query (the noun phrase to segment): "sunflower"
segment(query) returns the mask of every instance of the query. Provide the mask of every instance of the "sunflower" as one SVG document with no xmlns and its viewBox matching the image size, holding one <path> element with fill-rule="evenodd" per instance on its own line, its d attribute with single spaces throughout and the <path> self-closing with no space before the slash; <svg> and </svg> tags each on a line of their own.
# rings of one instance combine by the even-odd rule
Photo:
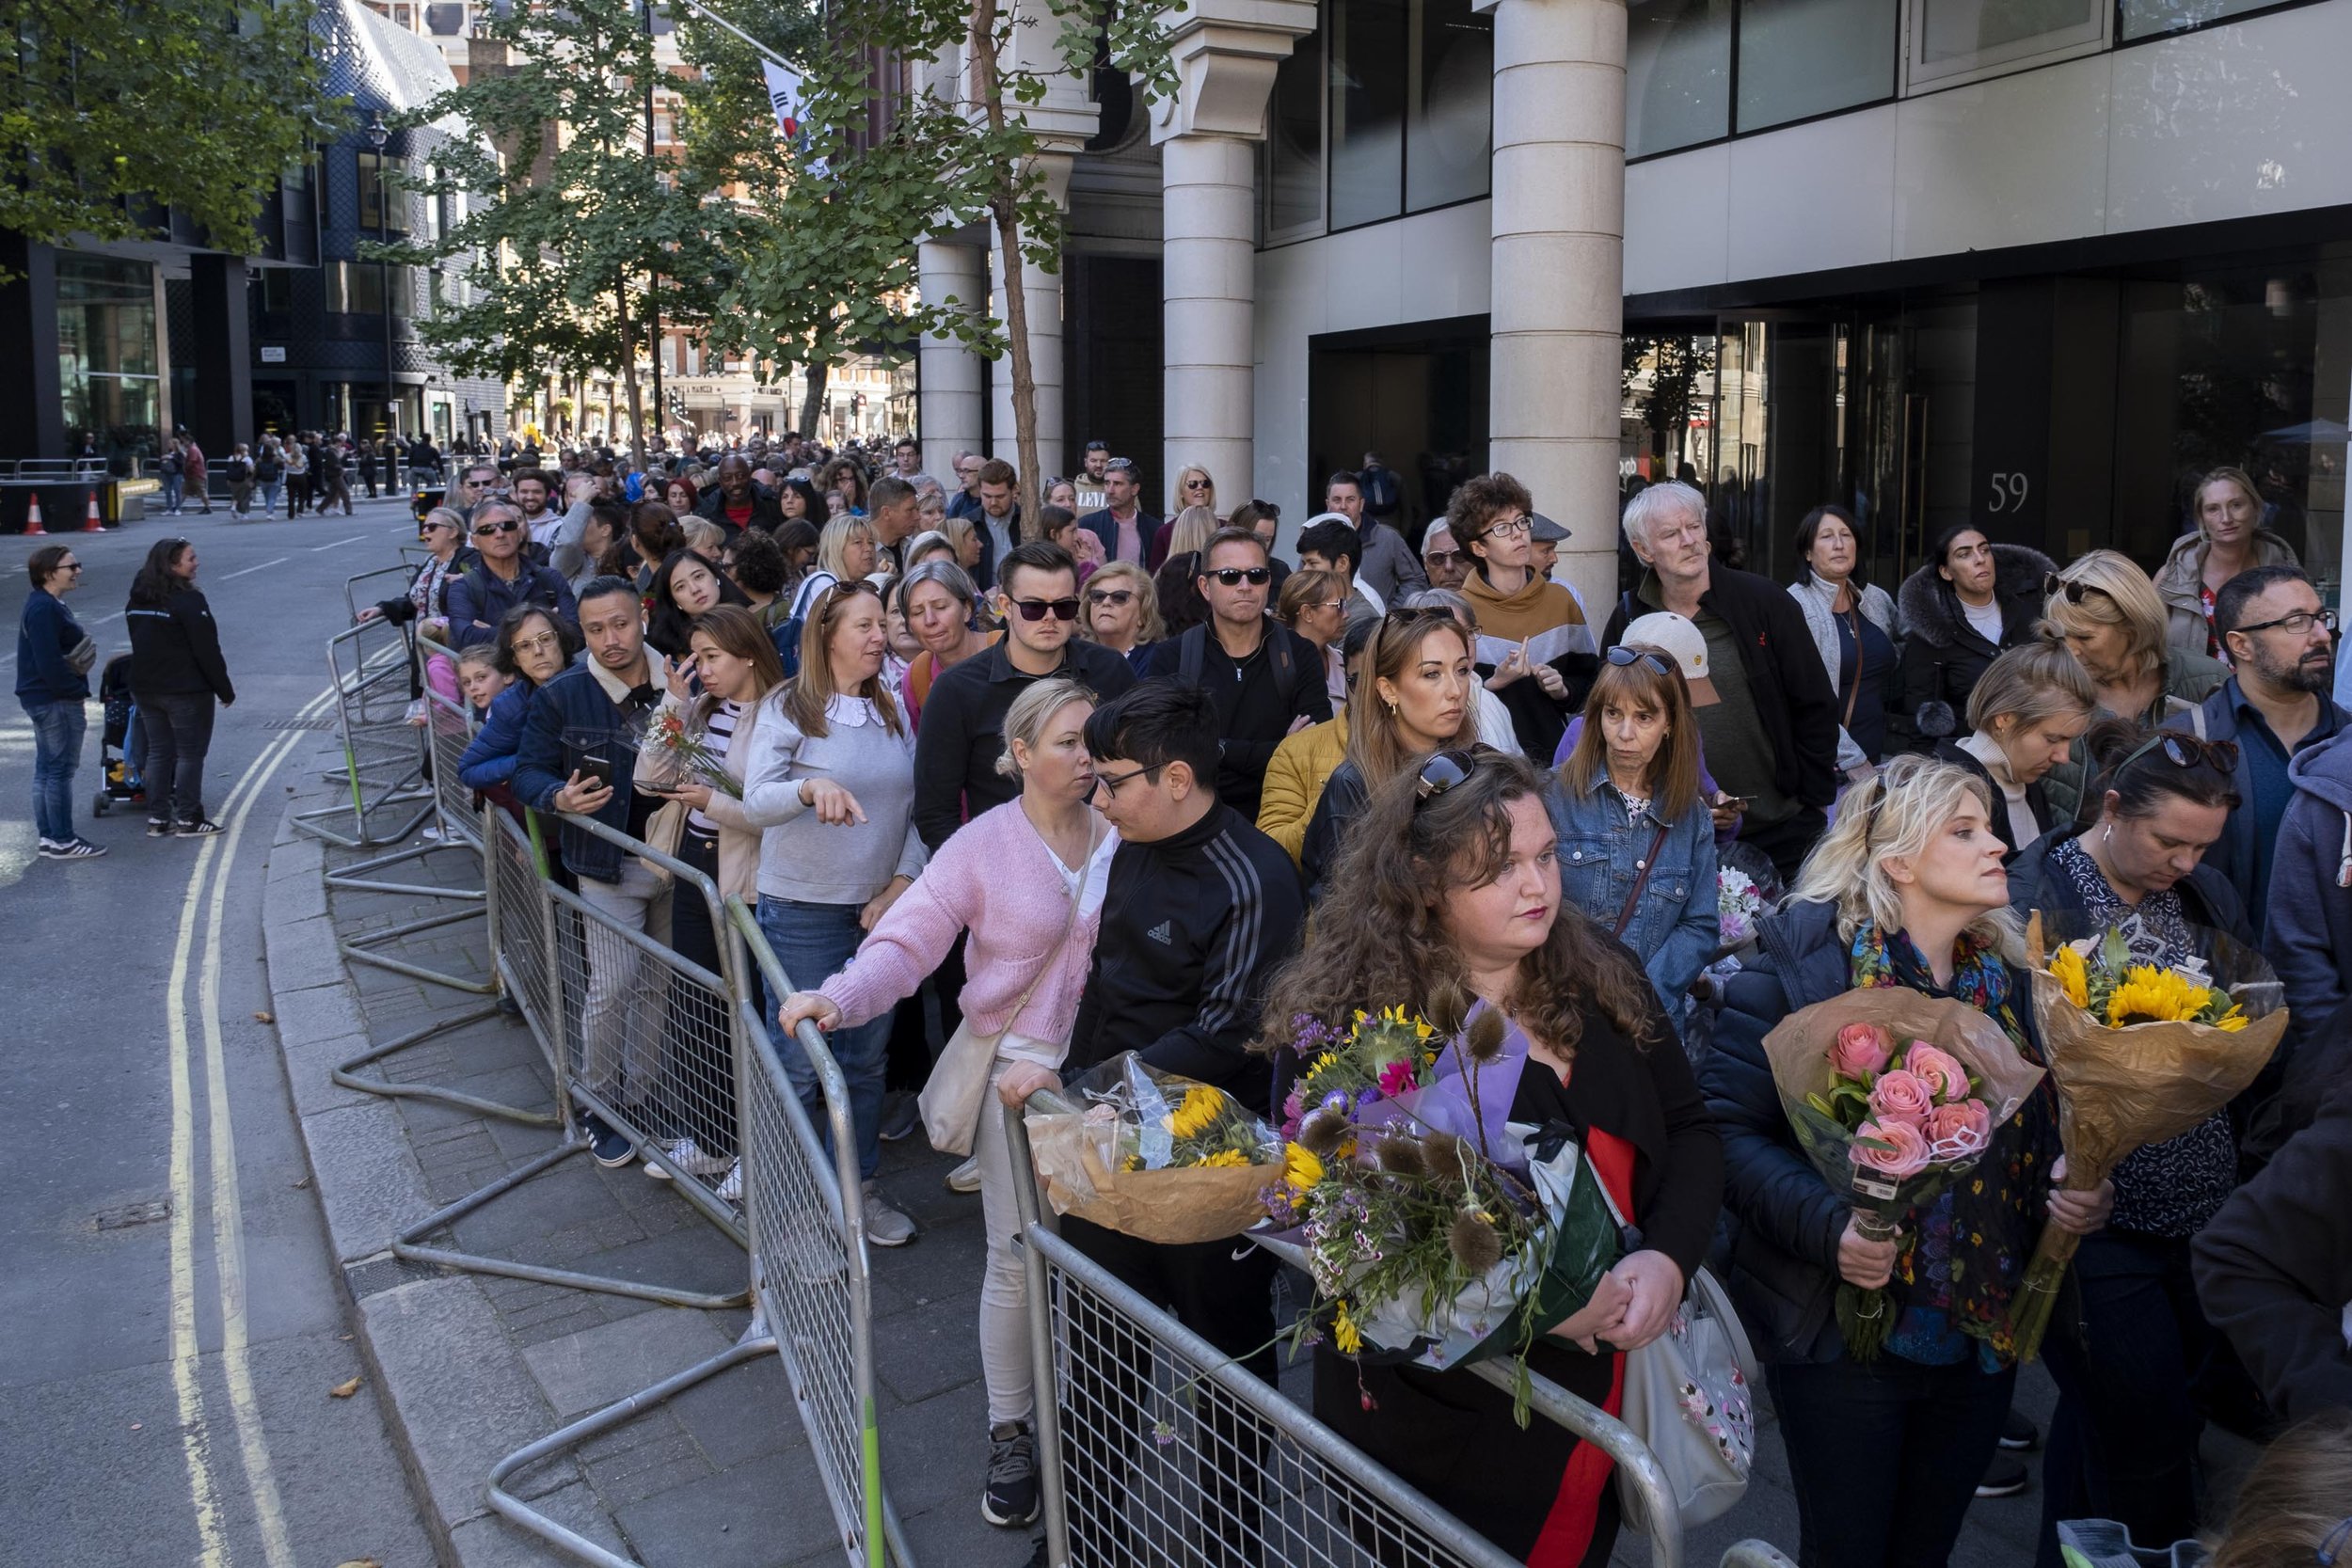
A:
<svg viewBox="0 0 2352 1568">
<path fill-rule="evenodd" d="M 1198 1168 L 1221 1168 L 1248 1166 L 1250 1163 L 1245 1154 L 1235 1149 L 1229 1148 L 1219 1150 L 1198 1162 Z"/>
<path fill-rule="evenodd" d="M 2089 1008 L 2089 979 L 2087 963 L 2082 954 L 2071 946 L 2062 944 L 2051 954 L 2048 966 L 2051 974 L 2060 984 L 2070 1002 L 2077 1007 Z"/>
<path fill-rule="evenodd" d="M 1300 1145 L 1294 1143 L 1287 1146 L 1285 1156 L 1285 1183 L 1295 1191 L 1304 1193 L 1320 1184 L 1326 1176 L 1322 1161 L 1312 1152 Z"/>
<path fill-rule="evenodd" d="M 2194 1022 L 2213 998 L 2209 990 L 2195 985 L 2175 971 L 2136 966 L 2126 971 L 2108 1000 L 2106 1020 L 2110 1028 L 2150 1022 Z"/>
<path fill-rule="evenodd" d="M 1350 1355 L 1359 1354 L 1364 1346 L 1359 1327 L 1351 1315 L 1347 1302 L 1343 1298 L 1336 1305 L 1336 1314 L 1333 1325 L 1333 1335 L 1336 1347 L 1341 1354 Z"/>
<path fill-rule="evenodd" d="M 1207 1132 L 1215 1123 L 1223 1109 L 1223 1095 L 1212 1086 L 1197 1085 L 1187 1090 L 1182 1102 L 1169 1117 L 1168 1130 L 1176 1139 L 1190 1139 Z"/>
</svg>

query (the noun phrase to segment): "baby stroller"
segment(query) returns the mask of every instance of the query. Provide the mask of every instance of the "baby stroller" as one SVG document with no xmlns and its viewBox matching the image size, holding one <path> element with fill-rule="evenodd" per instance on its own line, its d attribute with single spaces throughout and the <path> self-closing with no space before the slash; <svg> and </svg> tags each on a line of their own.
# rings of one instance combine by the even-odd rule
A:
<svg viewBox="0 0 2352 1568">
<path fill-rule="evenodd" d="M 136 765 L 137 712 L 128 685 L 131 657 L 127 653 L 109 659 L 101 676 L 100 693 L 104 714 L 102 746 L 102 783 L 92 800 L 92 815 L 103 817 L 116 803 L 141 805 L 147 800 L 146 791 Z"/>
</svg>

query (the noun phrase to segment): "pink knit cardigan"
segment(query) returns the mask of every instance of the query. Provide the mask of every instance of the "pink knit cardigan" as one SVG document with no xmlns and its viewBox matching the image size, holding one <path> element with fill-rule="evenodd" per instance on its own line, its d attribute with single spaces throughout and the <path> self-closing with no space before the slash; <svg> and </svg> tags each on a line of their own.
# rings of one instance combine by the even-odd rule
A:
<svg viewBox="0 0 2352 1568">
<path fill-rule="evenodd" d="M 951 835 L 864 942 L 848 965 L 818 989 L 842 1009 L 844 1025 L 853 1026 L 878 1017 L 914 991 L 944 961 L 959 933 L 969 932 L 961 1007 L 973 1032 L 991 1035 L 1009 1029 L 1025 1038 L 1050 1044 L 1065 1041 L 1074 1022 L 1099 923 L 1099 905 L 1072 927 L 1067 883 L 1017 799 L 986 811 Z M 1017 1018 L 1010 1012 L 1035 981 L 1037 990 Z M 1097 858 L 1112 851 L 1117 835 L 1107 831 Z"/>
</svg>

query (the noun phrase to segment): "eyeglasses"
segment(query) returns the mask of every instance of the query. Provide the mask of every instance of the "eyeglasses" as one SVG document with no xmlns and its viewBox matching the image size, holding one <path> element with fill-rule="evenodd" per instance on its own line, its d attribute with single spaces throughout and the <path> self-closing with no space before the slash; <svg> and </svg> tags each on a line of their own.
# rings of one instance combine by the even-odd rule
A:
<svg viewBox="0 0 2352 1568">
<path fill-rule="evenodd" d="M 60 563 L 55 570 L 63 571 L 79 572 L 83 570 L 83 563 L 76 562 L 66 562 Z"/>
<path fill-rule="evenodd" d="M 1419 802 L 1425 802 L 1466 782 L 1470 776 L 1476 765 L 1475 752 L 1458 748 L 1436 752 L 1423 764 L 1417 778 L 1416 792 Z"/>
<path fill-rule="evenodd" d="M 1072 596 L 1050 601 L 1035 599 L 1013 600 L 1013 607 L 1025 621 L 1035 623 L 1045 619 L 1049 614 L 1060 621 L 1073 621 L 1079 612 L 1080 601 L 1076 596 Z"/>
<path fill-rule="evenodd" d="M 1261 566 L 1249 568 L 1222 568 L 1205 572 L 1201 575 L 1214 579 L 1221 585 L 1230 588 L 1237 586 L 1245 581 L 1252 585 L 1263 585 L 1270 579 L 1271 575 L 1269 567 Z"/>
<path fill-rule="evenodd" d="M 2068 603 L 2080 606 L 2088 595 L 2094 594 L 2113 601 L 2114 595 L 2104 588 L 2087 582 L 2064 579 L 2055 573 L 2045 574 L 2043 588 L 2044 596 L 2063 594 Z"/>
<path fill-rule="evenodd" d="M 559 646 L 559 639 L 555 634 L 544 632 L 528 638 L 516 638 L 510 646 L 517 653 L 535 652 L 553 650 Z"/>
<path fill-rule="evenodd" d="M 1629 668 L 1638 663 L 1645 664 L 1660 676 L 1673 674 L 1673 666 L 1663 657 L 1657 654 L 1623 644 L 1607 649 L 1604 657 L 1610 665 L 1620 668 Z"/>
<path fill-rule="evenodd" d="M 2265 622 L 2241 626 L 2233 628 L 2237 632 L 2249 634 L 2271 629 L 2284 629 L 2296 636 L 2305 635 L 2315 623 L 2333 634 L 2338 628 L 2338 617 L 2335 611 L 2323 609 L 2317 611 L 2299 611 Z"/>
<path fill-rule="evenodd" d="M 472 531 L 474 537 L 487 537 L 495 533 L 509 533 L 518 531 L 522 526 L 518 520 L 508 518 L 476 526 Z"/>
<path fill-rule="evenodd" d="M 1430 550 L 1423 553 L 1424 562 L 1431 565 L 1449 566 L 1465 559 L 1464 552 L 1453 550 Z"/>
<path fill-rule="evenodd" d="M 1112 605 L 1122 606 L 1132 601 L 1135 596 L 1135 591 L 1123 589 L 1090 592 L 1086 596 L 1089 606 Z"/>
<path fill-rule="evenodd" d="M 1343 598 L 1326 601 L 1320 601 L 1311 604 L 1305 608 L 1316 610 L 1334 610 L 1343 608 L 1346 602 Z"/>
<path fill-rule="evenodd" d="M 1123 784 L 1138 777 L 1148 777 L 1160 771 L 1167 765 L 1163 764 L 1136 768 L 1120 775 L 1097 774 L 1095 783 L 1108 795 L 1115 796 Z"/>
<path fill-rule="evenodd" d="M 1533 521 L 1523 514 L 1516 516 L 1490 524 L 1480 537 L 1501 536 L 1504 538 L 1532 534 Z"/>
<path fill-rule="evenodd" d="M 2175 768 L 2189 768 L 2203 765 L 2221 772 L 2233 772 L 2239 756 L 2239 748 L 2234 741 L 2203 739 L 2193 736 L 2169 731 L 2153 736 L 2130 752 L 2117 768 L 2113 776 L 2118 778 L 2142 757 L 2153 752 L 2160 754 Z"/>
</svg>

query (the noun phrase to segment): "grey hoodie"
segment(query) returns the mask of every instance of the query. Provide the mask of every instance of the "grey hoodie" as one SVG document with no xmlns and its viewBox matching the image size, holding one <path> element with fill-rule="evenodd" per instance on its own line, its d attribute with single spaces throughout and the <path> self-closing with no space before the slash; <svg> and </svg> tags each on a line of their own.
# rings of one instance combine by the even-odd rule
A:
<svg viewBox="0 0 2352 1568">
<path fill-rule="evenodd" d="M 2343 955 L 2352 954 L 2352 730 L 2298 753 L 2290 761 L 2289 775 L 2296 789 L 2281 822 L 2275 847 L 2269 894 L 2268 953 L 2283 983 L 2288 1005 L 2299 1019 L 2320 1020 L 2347 999 Z"/>
</svg>

